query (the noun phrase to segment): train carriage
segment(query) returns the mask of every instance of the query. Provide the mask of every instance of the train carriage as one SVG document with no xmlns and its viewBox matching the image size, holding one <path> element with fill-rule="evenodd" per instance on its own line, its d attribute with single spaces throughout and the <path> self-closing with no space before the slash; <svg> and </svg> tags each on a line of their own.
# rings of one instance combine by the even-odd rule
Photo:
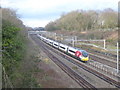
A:
<svg viewBox="0 0 120 90">
<path fill-rule="evenodd" d="M 48 44 L 53 46 L 53 42 L 55 41 L 49 39 L 48 42 Z"/>
<path fill-rule="evenodd" d="M 88 61 L 88 53 L 84 50 L 83 50 L 76 48 L 72 47 L 68 47 L 68 51 L 67 52 L 72 55 L 76 57 L 82 61 Z"/>
<path fill-rule="evenodd" d="M 60 50 L 66 52 L 64 53 L 68 53 L 68 54 L 73 56 L 80 60 L 85 62 L 89 60 L 89 56 L 87 52 L 84 50 L 78 49 L 80 48 L 71 47 L 61 43 L 55 41 L 42 36 L 38 34 L 37 37 L 38 37 L 43 41 L 56 48 Z"/>
<path fill-rule="evenodd" d="M 59 49 L 62 51 L 67 52 L 68 46 L 60 43 L 59 45 Z"/>
<path fill-rule="evenodd" d="M 53 41 L 53 47 L 58 48 L 59 47 L 59 43 L 55 41 Z"/>
</svg>

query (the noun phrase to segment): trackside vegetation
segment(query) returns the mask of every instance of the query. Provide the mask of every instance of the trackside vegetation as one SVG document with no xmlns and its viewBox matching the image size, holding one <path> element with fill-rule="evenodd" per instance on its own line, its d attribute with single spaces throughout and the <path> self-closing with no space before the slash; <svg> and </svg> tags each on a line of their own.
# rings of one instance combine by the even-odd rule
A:
<svg viewBox="0 0 120 90">
<path fill-rule="evenodd" d="M 52 21 L 45 26 L 45 29 L 49 31 L 62 30 L 66 30 L 71 31 L 75 30 L 76 31 L 89 31 L 101 29 L 113 29 L 117 27 L 118 27 L 118 15 L 117 11 L 115 11 L 110 8 L 107 8 L 101 11 L 102 10 L 75 10 L 68 13 L 65 13 L 61 15 L 61 17 L 54 21 Z"/>
<path fill-rule="evenodd" d="M 16 27 L 16 26 L 11 24 L 11 23 L 4 20 L 2 20 L 2 25 L 3 23 L 2 27 L 2 31 L 3 29 L 2 34 L 2 39 L 3 43 L 2 41 L 3 56 L 3 65 L 6 69 L 8 72 L 8 73 L 12 73 L 14 70 L 13 66 L 14 67 L 18 66 L 19 62 L 19 61 L 23 59 L 23 54 L 21 53 L 23 53 L 25 49 L 23 48 L 25 47 L 23 41 L 24 41 L 23 37 L 22 39 L 20 33 L 19 35 L 20 28 Z"/>
<path fill-rule="evenodd" d="M 0 10 L 2 10 L 2 61 L 3 71 L 2 78 L 3 76 L 2 83 L 2 87 L 5 88 L 22 88 L 37 87 L 37 84 L 35 78 L 33 76 L 34 69 L 33 65 L 32 65 L 26 69 L 25 66 L 26 63 L 28 65 L 30 61 L 27 61 L 28 58 L 25 57 L 29 57 L 30 59 L 30 56 L 26 55 L 28 51 L 28 47 L 27 31 L 27 27 L 24 26 L 22 22 L 19 18 L 17 14 L 16 15 L 16 11 L 8 8 L 1 8 Z M 34 63 L 33 61 L 32 63 Z"/>
</svg>

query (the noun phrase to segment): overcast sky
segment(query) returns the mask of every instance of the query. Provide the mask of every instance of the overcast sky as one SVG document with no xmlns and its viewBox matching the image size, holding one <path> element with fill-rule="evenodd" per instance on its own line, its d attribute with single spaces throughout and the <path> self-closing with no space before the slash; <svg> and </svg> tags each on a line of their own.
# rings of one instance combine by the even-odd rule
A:
<svg viewBox="0 0 120 90">
<path fill-rule="evenodd" d="M 20 18 L 23 22 L 26 25 L 32 27 L 43 27 L 51 21 L 53 21 L 59 18 L 62 14 L 62 13 L 66 13 L 71 11 L 74 10 L 80 9 L 87 10 L 102 10 L 106 8 L 111 8 L 116 11 L 118 11 L 118 1 L 120 0 L 2 0 L 1 3 L 2 7 L 6 7 L 11 8 L 17 10 L 17 12 L 20 16 L 22 18 Z"/>
</svg>

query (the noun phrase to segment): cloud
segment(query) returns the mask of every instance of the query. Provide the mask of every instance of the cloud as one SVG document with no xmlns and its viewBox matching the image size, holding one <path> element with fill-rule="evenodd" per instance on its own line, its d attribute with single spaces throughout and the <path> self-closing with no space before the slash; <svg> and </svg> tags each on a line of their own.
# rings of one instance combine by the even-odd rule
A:
<svg viewBox="0 0 120 90">
<path fill-rule="evenodd" d="M 8 7 L 19 10 L 16 12 L 21 15 L 21 18 L 26 25 L 36 26 L 40 25 L 44 26 L 49 22 L 52 20 L 54 20 L 60 17 L 60 16 L 63 12 L 67 13 L 65 12 L 70 12 L 70 11 L 79 9 L 88 10 L 90 9 L 97 10 L 97 9 L 102 10 L 105 8 L 111 8 L 117 11 L 118 9 L 118 0 L 2 0 L 1 5 L 3 7 Z M 41 23 L 42 22 L 44 23 Z"/>
<path fill-rule="evenodd" d="M 32 27 L 43 27 L 51 20 L 43 20 L 31 19 L 22 19 L 24 25 Z"/>
<path fill-rule="evenodd" d="M 63 10 L 65 11 L 73 9 L 75 10 L 76 9 L 96 9 L 96 6 L 98 10 L 99 9 L 107 7 L 111 7 L 115 9 L 117 9 L 118 0 L 3 0 L 2 2 L 2 6 L 11 7 L 16 8 L 20 10 L 20 12 L 25 12 L 25 11 L 33 13 L 42 12 L 47 12 L 55 10 L 55 11 L 59 11 Z"/>
</svg>

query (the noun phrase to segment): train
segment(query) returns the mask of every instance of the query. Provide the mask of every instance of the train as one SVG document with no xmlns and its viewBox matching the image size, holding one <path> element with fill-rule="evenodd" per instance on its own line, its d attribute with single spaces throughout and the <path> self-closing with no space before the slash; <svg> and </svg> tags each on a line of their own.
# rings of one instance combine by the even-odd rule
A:
<svg viewBox="0 0 120 90">
<path fill-rule="evenodd" d="M 89 56 L 87 51 L 74 47 L 69 46 L 56 41 L 50 39 L 43 36 L 39 34 L 37 34 L 38 39 L 39 38 L 46 43 L 55 48 L 73 57 L 83 62 L 85 62 L 89 61 Z"/>
</svg>

